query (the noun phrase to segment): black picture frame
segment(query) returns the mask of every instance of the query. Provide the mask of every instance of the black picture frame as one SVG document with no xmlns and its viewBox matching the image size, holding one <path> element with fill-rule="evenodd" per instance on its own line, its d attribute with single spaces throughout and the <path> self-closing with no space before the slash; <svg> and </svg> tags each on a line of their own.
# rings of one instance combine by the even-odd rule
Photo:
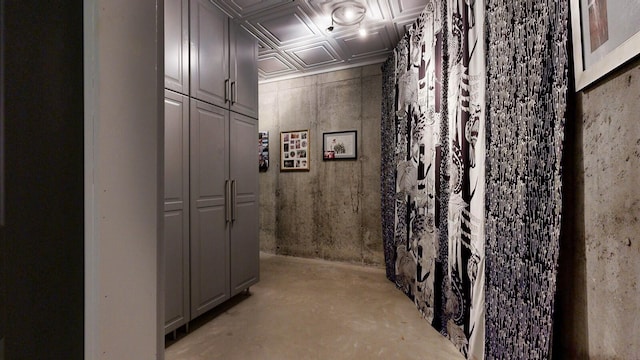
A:
<svg viewBox="0 0 640 360">
<path fill-rule="evenodd" d="M 280 171 L 310 171 L 310 149 L 311 145 L 310 136 L 310 130 L 306 129 L 307 130 L 283 131 L 280 134 Z"/>
<path fill-rule="evenodd" d="M 323 161 L 346 160 L 353 160 L 357 159 L 357 130 L 350 130 L 346 131 L 327 132 L 323 133 Z"/>
</svg>

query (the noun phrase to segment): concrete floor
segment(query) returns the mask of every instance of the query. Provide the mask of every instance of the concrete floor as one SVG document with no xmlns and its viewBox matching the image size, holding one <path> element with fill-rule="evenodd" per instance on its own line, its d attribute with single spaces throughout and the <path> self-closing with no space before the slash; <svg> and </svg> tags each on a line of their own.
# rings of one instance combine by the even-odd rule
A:
<svg viewBox="0 0 640 360">
<path fill-rule="evenodd" d="M 250 295 L 241 295 L 193 322 L 189 334 L 179 334 L 178 340 L 167 340 L 166 360 L 201 359 L 279 359 L 464 359 L 451 343 L 437 332 L 422 318 L 412 302 L 386 279 L 383 269 L 373 268 L 316 260 L 261 254 L 261 281 L 250 289 Z"/>
</svg>

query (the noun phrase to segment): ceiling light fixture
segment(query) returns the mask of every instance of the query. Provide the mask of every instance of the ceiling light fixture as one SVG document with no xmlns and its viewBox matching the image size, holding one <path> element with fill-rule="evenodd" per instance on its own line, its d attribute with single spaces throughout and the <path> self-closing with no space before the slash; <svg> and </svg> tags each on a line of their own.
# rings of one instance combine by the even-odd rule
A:
<svg viewBox="0 0 640 360">
<path fill-rule="evenodd" d="M 348 26 L 359 25 L 361 36 L 363 30 L 366 36 L 366 31 L 361 25 L 361 23 L 364 19 L 366 15 L 366 8 L 361 4 L 354 2 L 345 2 L 338 5 L 332 10 L 331 17 L 331 24 L 326 30 L 330 32 L 334 30 L 334 24 L 342 26 Z"/>
<path fill-rule="evenodd" d="M 361 26 L 359 28 L 359 35 L 362 37 L 366 37 L 367 35 L 367 31 L 365 27 Z"/>
<path fill-rule="evenodd" d="M 354 12 L 351 8 L 347 8 L 344 12 L 344 15 L 347 20 L 351 20 L 355 17 Z"/>
</svg>

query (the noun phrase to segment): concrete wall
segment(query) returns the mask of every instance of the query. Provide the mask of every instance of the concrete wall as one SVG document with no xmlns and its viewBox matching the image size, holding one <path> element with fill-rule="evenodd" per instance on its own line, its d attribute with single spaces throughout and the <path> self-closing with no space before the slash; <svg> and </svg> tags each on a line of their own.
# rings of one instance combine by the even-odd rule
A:
<svg viewBox="0 0 640 360">
<path fill-rule="evenodd" d="M 640 122 L 640 61 L 637 60 L 577 95 L 575 116 L 568 119 L 566 144 L 564 217 L 559 266 L 558 300 L 556 332 L 558 358 L 623 359 L 637 358 L 640 353 L 640 261 Z"/>
<path fill-rule="evenodd" d="M 270 167 L 267 172 L 260 174 L 260 232 L 261 250 L 279 254 L 379 265 L 384 263 L 381 235 L 380 204 L 380 147 L 381 79 L 380 64 L 365 67 L 263 84 L 259 85 L 260 105 L 260 131 L 270 131 Z M 280 172 L 280 131 L 310 129 L 311 153 L 310 172 Z M 358 130 L 358 161 L 322 161 L 322 132 Z"/>
<path fill-rule="evenodd" d="M 163 182 L 163 91 L 164 85 L 163 0 L 85 0 L 84 26 L 85 86 L 85 359 L 160 359 L 164 357 L 162 329 L 163 319 L 162 273 L 161 212 Z M 64 332 L 64 323 L 60 322 L 60 331 Z"/>
</svg>

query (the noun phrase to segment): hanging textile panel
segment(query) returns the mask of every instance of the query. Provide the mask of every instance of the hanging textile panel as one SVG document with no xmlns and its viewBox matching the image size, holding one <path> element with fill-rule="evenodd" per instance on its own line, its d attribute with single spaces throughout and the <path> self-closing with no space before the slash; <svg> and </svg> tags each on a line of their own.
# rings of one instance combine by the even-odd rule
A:
<svg viewBox="0 0 640 360">
<path fill-rule="evenodd" d="M 431 2 L 416 21 L 396 48 L 395 77 L 396 81 L 395 146 L 394 152 L 395 176 L 394 258 L 393 267 L 396 285 L 413 300 L 424 317 L 433 324 L 438 311 L 435 301 L 440 298 L 441 289 L 435 285 L 442 283 L 442 274 L 436 279 L 436 262 L 438 250 L 438 210 L 437 183 L 439 179 L 440 153 L 441 94 L 441 82 L 438 77 L 441 73 L 441 20 L 438 3 Z"/>
<path fill-rule="evenodd" d="M 447 279 L 444 283 L 445 298 L 446 334 L 462 353 L 471 359 L 481 359 L 484 351 L 484 327 L 485 239 L 484 235 L 485 183 L 485 88 L 484 5 L 482 1 L 448 0 L 447 5 L 448 85 L 447 89 L 448 125 L 447 142 L 449 146 L 448 161 L 449 198 L 447 216 L 448 241 L 447 245 L 448 255 Z"/>
<path fill-rule="evenodd" d="M 396 96 L 395 63 L 396 61 L 395 54 L 392 54 L 382 66 L 382 80 L 383 92 L 381 111 L 382 118 L 381 123 L 381 206 L 382 234 L 384 249 L 386 276 L 390 281 L 395 282 L 395 272 L 394 268 L 395 256 L 395 243 L 394 239 L 395 223 L 395 129 L 395 100 Z"/>
<path fill-rule="evenodd" d="M 425 318 L 438 330 L 450 339 L 467 358 L 549 358 L 561 209 L 561 158 L 567 95 L 567 29 L 568 3 L 548 0 L 534 2 L 443 0 L 431 2 L 398 46 L 393 56 L 384 66 L 385 95 L 392 94 L 383 105 L 383 208 L 385 252 L 388 277 L 413 300 Z"/>
<path fill-rule="evenodd" d="M 383 83 L 384 95 L 382 129 L 383 145 L 382 183 L 383 203 L 383 227 L 387 276 L 412 299 L 426 320 L 451 340 L 467 358 L 483 358 L 484 299 L 484 88 L 483 6 L 462 1 L 431 1 L 395 49 L 394 55 L 383 65 Z"/>
<path fill-rule="evenodd" d="M 487 0 L 487 60 L 487 155 L 486 174 L 487 178 L 486 251 L 486 306 L 487 310 L 486 341 L 486 358 L 545 359 L 550 358 L 553 306 L 555 293 L 561 208 L 561 159 L 568 80 L 567 26 L 569 2 L 552 0 L 527 2 L 499 0 Z"/>
</svg>

